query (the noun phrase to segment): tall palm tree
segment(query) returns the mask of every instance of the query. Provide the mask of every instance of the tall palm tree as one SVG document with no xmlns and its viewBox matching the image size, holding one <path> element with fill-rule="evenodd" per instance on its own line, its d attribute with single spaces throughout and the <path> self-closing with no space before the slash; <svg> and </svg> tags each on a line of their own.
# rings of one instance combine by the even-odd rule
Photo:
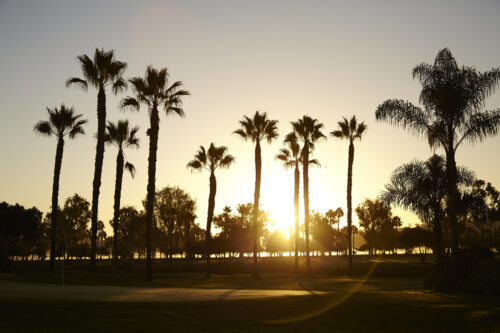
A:
<svg viewBox="0 0 500 333">
<path fill-rule="evenodd" d="M 434 154 L 426 161 L 415 161 L 402 165 L 395 170 L 380 197 L 383 202 L 400 206 L 405 209 L 411 210 L 417 214 L 421 220 L 425 222 L 431 226 L 434 233 L 434 252 L 438 266 L 442 266 L 443 245 L 442 240 L 442 221 L 445 217 L 444 204 L 447 192 L 446 179 L 446 167 L 445 160 L 442 156 Z M 464 167 L 458 167 L 458 183 L 463 186 L 471 185 L 475 178 L 473 173 Z"/>
<path fill-rule="evenodd" d="M 306 254 L 306 261 L 308 273 L 311 272 L 309 237 L 309 157 L 314 149 L 316 143 L 321 139 L 326 137 L 321 131 L 323 124 L 316 119 L 314 119 L 306 115 L 294 122 L 290 122 L 294 131 L 286 135 L 285 142 L 296 140 L 302 142 L 303 178 L 304 213 L 305 240 Z"/>
<path fill-rule="evenodd" d="M 347 236 L 349 247 L 349 265 L 348 263 L 349 274 L 352 273 L 352 231 L 352 172 L 354 157 L 354 141 L 357 139 L 361 140 L 363 133 L 366 131 L 367 127 L 364 122 L 358 123 L 355 115 L 349 120 L 343 117 L 343 121 L 338 122 L 339 129 L 331 132 L 330 134 L 334 137 L 344 140 L 344 139 L 349 141 L 348 156 L 347 190 L 347 218 L 348 222 L 347 229 Z"/>
<path fill-rule="evenodd" d="M 488 136 L 496 135 L 500 127 L 500 110 L 488 111 L 483 110 L 486 98 L 492 94 L 500 80 L 500 68 L 485 72 L 479 72 L 475 68 L 467 66 L 459 67 L 450 50 L 446 48 L 439 51 L 433 64 L 422 63 L 413 68 L 413 77 L 418 79 L 422 86 L 419 100 L 423 108 L 418 107 L 407 101 L 394 99 L 383 102 L 376 110 L 376 120 L 383 120 L 408 130 L 419 135 L 426 135 L 431 147 L 443 146 L 446 156 L 447 194 L 447 215 L 450 221 L 452 238 L 452 251 L 455 261 L 458 249 L 457 215 L 459 195 L 457 185 L 457 168 L 455 158 L 456 151 L 463 141 L 468 141 L 472 143 L 484 141 Z"/>
<path fill-rule="evenodd" d="M 302 155 L 301 148 L 295 136 L 290 136 L 289 141 L 284 142 L 286 148 L 280 149 L 280 153 L 276 155 L 276 159 L 282 161 L 285 169 L 294 168 L 294 222 L 295 227 L 294 231 L 295 239 L 295 264 L 294 268 L 296 273 L 298 270 L 298 260 L 299 238 L 299 199 L 300 177 L 300 172 L 299 168 L 302 163 Z M 315 159 L 308 161 L 309 165 L 319 165 L 319 162 Z"/>
<path fill-rule="evenodd" d="M 210 274 L 210 260 L 211 250 L 210 246 L 211 234 L 211 227 L 214 214 L 215 198 L 217 187 L 215 172 L 216 168 L 229 168 L 235 159 L 233 156 L 227 153 L 228 149 L 226 146 L 220 146 L 218 147 L 211 143 L 207 151 L 202 145 L 194 157 L 187 165 L 188 168 L 201 171 L 203 168 L 210 172 L 209 183 L 209 191 L 208 208 L 206 230 L 206 273 L 208 277 Z"/>
<path fill-rule="evenodd" d="M 149 138 L 148 177 L 146 205 L 146 277 L 147 281 L 152 281 L 152 271 L 151 262 L 152 252 L 151 237 L 152 231 L 155 195 L 156 162 L 157 158 L 159 127 L 159 109 L 162 105 L 167 116 L 173 113 L 183 117 L 184 113 L 182 106 L 182 97 L 189 95 L 188 91 L 180 89 L 182 85 L 182 81 L 176 81 L 170 86 L 168 80 L 169 75 L 166 68 L 158 70 L 148 65 L 144 78 L 136 77 L 129 80 L 132 85 L 135 97 L 127 97 L 121 100 L 121 108 L 134 108 L 139 111 L 140 103 L 145 104 L 148 108 L 150 119 L 150 127 L 147 131 Z"/>
<path fill-rule="evenodd" d="M 113 227 L 113 246 L 112 250 L 115 269 L 118 256 L 118 229 L 121 195 L 123 172 L 124 168 L 128 170 L 133 178 L 135 174 L 135 169 L 134 165 L 127 161 L 125 161 L 125 149 L 130 148 L 139 148 L 139 138 L 136 137 L 139 127 L 130 128 L 128 120 L 119 120 L 116 124 L 111 122 L 106 126 L 105 141 L 107 144 L 115 146 L 118 150 L 116 161 L 116 174 L 115 183 L 114 204 Z"/>
<path fill-rule="evenodd" d="M 88 55 L 80 55 L 77 58 L 80 63 L 82 72 L 84 79 L 73 77 L 69 78 L 66 82 L 66 86 L 76 85 L 86 91 L 89 84 L 93 86 L 98 90 L 97 101 L 97 139 L 93 182 L 92 199 L 91 238 L 91 250 L 90 254 L 91 264 L 91 270 L 95 270 L 96 261 L 96 251 L 98 216 L 98 209 L 105 144 L 104 139 L 106 127 L 106 88 L 110 85 L 115 95 L 127 87 L 126 83 L 122 76 L 128 64 L 116 60 L 114 56 L 114 50 L 108 51 L 96 49 L 92 60 Z"/>
<path fill-rule="evenodd" d="M 261 154 L 261 141 L 266 140 L 269 144 L 278 137 L 277 120 L 269 120 L 266 112 L 260 113 L 257 111 L 252 118 L 245 116 L 243 120 L 239 122 L 241 128 L 233 132 L 234 133 L 239 135 L 246 141 L 250 141 L 255 143 L 255 169 L 256 173 L 254 194 L 253 229 L 253 274 L 254 276 L 258 275 L 257 259 L 257 255 L 258 245 L 257 247 L 258 238 L 257 231 L 258 233 L 257 223 L 258 225 L 261 178 L 262 165 Z"/>
<path fill-rule="evenodd" d="M 71 140 L 80 134 L 85 134 L 83 127 L 87 120 L 81 119 L 82 115 L 76 115 L 74 109 L 61 104 L 60 108 L 46 108 L 49 115 L 49 120 L 43 121 L 39 121 L 34 127 L 34 132 L 46 136 L 56 136 L 58 141 L 57 144 L 53 180 L 51 217 L 50 234 L 51 241 L 50 246 L 50 271 L 53 270 L 55 258 L 55 249 L 58 208 L 59 183 L 64 147 L 64 137 L 68 136 Z"/>
</svg>

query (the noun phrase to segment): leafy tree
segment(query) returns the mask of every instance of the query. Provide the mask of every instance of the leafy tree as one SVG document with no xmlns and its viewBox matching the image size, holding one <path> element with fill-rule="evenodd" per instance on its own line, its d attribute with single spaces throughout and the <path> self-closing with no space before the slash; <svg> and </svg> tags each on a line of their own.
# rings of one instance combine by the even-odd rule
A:
<svg viewBox="0 0 500 333">
<path fill-rule="evenodd" d="M 276 158 L 277 159 L 283 162 L 284 169 L 294 168 L 294 218 L 295 230 L 294 234 L 295 242 L 295 272 L 297 272 L 298 268 L 299 233 L 299 198 L 300 176 L 300 172 L 299 168 L 302 163 L 302 150 L 295 135 L 289 135 L 289 140 L 284 142 L 285 148 L 282 148 Z M 311 165 L 319 165 L 319 162 L 315 159 L 307 161 Z"/>
<path fill-rule="evenodd" d="M 433 65 L 422 63 L 413 68 L 413 77 L 418 79 L 422 86 L 420 101 L 424 108 L 418 107 L 407 101 L 394 99 L 383 102 L 376 110 L 376 119 L 387 121 L 392 124 L 406 128 L 419 135 L 425 135 L 431 147 L 443 147 L 446 154 L 447 202 L 447 215 L 451 225 L 452 252 L 456 260 L 458 245 L 457 219 L 459 195 L 457 184 L 457 168 L 455 158 L 456 151 L 463 141 L 468 141 L 472 143 L 483 141 L 489 136 L 496 135 L 500 126 L 500 110 L 488 111 L 482 111 L 486 98 L 493 92 L 500 79 L 500 69 L 495 69 L 482 73 L 471 67 L 465 66 L 459 67 L 450 50 L 445 48 L 438 52 Z"/>
<path fill-rule="evenodd" d="M 463 214 L 473 227 L 479 231 L 479 237 L 478 244 L 483 247 L 485 246 L 490 247 L 495 231 L 495 224 L 498 220 L 499 204 L 499 192 L 489 183 L 487 183 L 483 180 L 475 180 L 467 190 L 466 188 L 461 199 L 461 206 Z"/>
<path fill-rule="evenodd" d="M 399 235 L 399 245 L 405 248 L 407 253 L 411 253 L 414 248 L 418 248 L 422 263 L 424 262 L 426 251 L 427 248 L 432 247 L 433 243 L 433 236 L 432 232 L 428 230 L 418 226 L 414 227 L 415 228 L 406 227 L 402 229 Z"/>
<path fill-rule="evenodd" d="M 227 147 L 223 146 L 216 147 L 212 142 L 207 151 L 202 145 L 193 159 L 187 165 L 190 169 L 202 171 L 200 170 L 205 169 L 210 173 L 209 182 L 209 193 L 208 208 L 206 230 L 206 251 L 207 275 L 210 275 L 210 257 L 211 253 L 210 250 L 211 228 L 213 218 L 215 203 L 215 198 L 217 187 L 215 172 L 216 168 L 229 168 L 232 163 L 234 163 L 235 158 L 231 155 L 227 153 Z"/>
<path fill-rule="evenodd" d="M 166 243 L 161 245 L 167 246 L 167 252 L 171 261 L 172 260 L 175 249 L 180 250 L 180 242 L 184 239 L 183 235 L 193 219 L 194 214 L 196 210 L 196 201 L 185 191 L 178 187 L 167 186 L 157 192 L 155 198 L 155 218 L 160 233 L 166 235 Z"/>
<path fill-rule="evenodd" d="M 397 235 L 397 228 L 402 225 L 400 218 L 392 215 L 391 207 L 378 199 L 373 200 L 365 199 L 355 210 L 359 220 L 360 227 L 363 229 L 361 233 L 367 244 L 370 254 L 374 254 L 377 249 L 385 251 L 386 250 L 392 250 L 396 247 Z"/>
<path fill-rule="evenodd" d="M 445 161 L 443 157 L 435 154 L 425 162 L 419 161 L 414 161 L 403 165 L 397 168 L 393 173 L 389 182 L 380 196 L 382 201 L 388 204 L 393 204 L 411 210 L 417 214 L 421 220 L 427 224 L 433 230 L 434 236 L 433 246 L 434 252 L 438 266 L 441 266 L 443 250 L 442 222 L 445 217 L 446 197 L 447 193 L 446 178 Z M 458 180 L 459 184 L 464 185 L 471 184 L 474 178 L 473 173 L 465 168 L 460 167 L 458 170 Z"/>
<path fill-rule="evenodd" d="M 52 271 L 54 266 L 57 225 L 59 185 L 64 146 L 64 137 L 67 136 L 72 139 L 79 135 L 85 133 L 83 127 L 87 120 L 80 119 L 82 115 L 76 115 L 74 109 L 61 104 L 60 108 L 47 109 L 49 116 L 49 120 L 45 121 L 39 121 L 34 127 L 34 132 L 44 136 L 57 136 L 57 144 L 53 178 L 52 199 L 51 224 L 50 231 L 51 238 L 50 247 L 50 271 Z"/>
<path fill-rule="evenodd" d="M 253 272 L 254 277 L 258 275 L 257 258 L 257 249 L 258 245 L 257 228 L 259 213 L 260 190 L 261 182 L 262 163 L 261 156 L 261 147 L 260 142 L 265 139 L 269 144 L 278 137 L 277 120 L 269 120 L 266 112 L 260 114 L 258 110 L 251 119 L 245 115 L 243 120 L 239 122 L 241 127 L 241 128 L 233 132 L 234 133 L 239 135 L 246 141 L 250 141 L 255 143 L 255 168 L 256 172 L 254 196 L 254 200 L 253 207 L 255 207 L 253 221 L 253 263 L 254 267 Z"/>
<path fill-rule="evenodd" d="M 109 122 L 106 127 L 107 131 L 105 135 L 105 141 L 107 144 L 115 146 L 118 150 L 116 161 L 116 175 L 115 182 L 114 205 L 114 212 L 112 224 L 113 230 L 113 240 L 112 251 L 115 270 L 118 257 L 118 234 L 121 196 L 123 173 L 124 168 L 128 170 L 133 178 L 135 174 L 135 169 L 134 165 L 127 161 L 125 163 L 125 149 L 130 148 L 139 148 L 139 140 L 136 136 L 139 129 L 138 127 L 130 128 L 128 120 L 122 120 L 115 123 Z"/>
<path fill-rule="evenodd" d="M 26 255 L 31 252 L 32 253 L 36 243 L 37 238 L 41 236 L 42 218 L 42 213 L 36 208 L 26 209 L 18 204 L 14 205 L 10 205 L 5 202 L 0 202 L 0 270 L 6 270 L 10 262 L 9 257 L 16 255 Z"/>
<path fill-rule="evenodd" d="M 341 207 L 339 207 L 334 211 L 331 209 L 328 210 L 325 214 L 325 218 L 327 219 L 329 224 L 333 226 L 336 224 L 337 224 L 337 230 L 340 230 L 340 218 L 344 216 L 344 212 Z"/>
<path fill-rule="evenodd" d="M 119 236 L 120 244 L 118 251 L 120 257 L 133 258 L 135 253 L 137 253 L 139 258 L 143 256 L 146 248 L 145 243 L 145 234 L 146 230 L 145 225 L 145 216 L 144 212 L 139 212 L 136 208 L 129 206 L 120 209 L 119 222 L 120 227 L 117 231 Z"/>
<path fill-rule="evenodd" d="M 168 78 L 168 73 L 166 68 L 158 70 L 148 66 L 146 70 L 144 78 L 135 77 L 130 80 L 134 91 L 135 97 L 126 97 L 121 102 L 121 108 L 134 108 L 139 111 L 140 103 L 145 104 L 148 109 L 150 120 L 150 127 L 147 131 L 149 138 L 148 177 L 146 207 L 146 277 L 147 281 L 152 281 L 152 269 L 151 265 L 153 216 L 155 197 L 156 164 L 157 156 L 159 128 L 159 109 L 162 105 L 167 116 L 174 113 L 182 117 L 184 113 L 182 106 L 182 97 L 189 95 L 189 92 L 179 88 L 183 85 L 181 81 L 176 81 L 171 85 L 169 85 Z"/>
<path fill-rule="evenodd" d="M 88 255 L 87 236 L 88 225 L 91 219 L 91 214 L 90 203 L 84 198 L 75 193 L 74 195 L 66 199 L 65 203 L 60 215 L 60 226 L 57 233 L 59 242 L 59 248 L 64 247 L 69 256 L 84 257 Z"/>
<path fill-rule="evenodd" d="M 305 237 L 306 257 L 307 269 L 310 274 L 311 270 L 309 245 L 309 218 L 310 220 L 309 211 L 309 157 L 314 149 L 315 144 L 321 139 L 326 137 L 321 131 L 323 124 L 318 122 L 319 121 L 308 116 L 304 116 L 295 122 L 291 122 L 293 132 L 288 134 L 285 139 L 286 142 L 299 141 L 302 143 L 303 177 L 304 212 L 305 217 L 304 221 L 305 231 Z"/>
<path fill-rule="evenodd" d="M 98 212 L 98 208 L 105 144 L 106 116 L 106 88 L 111 85 L 114 95 L 125 89 L 127 85 L 122 76 L 127 66 L 126 62 L 116 61 L 113 50 L 107 51 L 96 49 L 94 53 L 93 60 L 87 55 L 81 55 L 77 57 L 80 64 L 84 79 L 76 77 L 70 77 L 66 82 L 67 87 L 75 85 L 87 91 L 89 84 L 98 90 L 97 101 L 97 137 L 95 161 L 92 196 L 91 246 L 90 259 L 91 270 L 95 270 L 96 262 L 96 255 Z"/>
<path fill-rule="evenodd" d="M 347 188 L 347 233 L 349 248 L 349 274 L 353 273 L 352 272 L 352 221 L 352 171 L 354 159 L 354 141 L 357 139 L 361 140 L 363 133 L 366 131 L 367 127 L 364 122 L 358 123 L 356 116 L 352 116 L 350 120 L 343 118 L 343 121 L 338 122 L 338 129 L 330 133 L 332 136 L 340 139 L 349 141 L 348 158 Z"/>
</svg>

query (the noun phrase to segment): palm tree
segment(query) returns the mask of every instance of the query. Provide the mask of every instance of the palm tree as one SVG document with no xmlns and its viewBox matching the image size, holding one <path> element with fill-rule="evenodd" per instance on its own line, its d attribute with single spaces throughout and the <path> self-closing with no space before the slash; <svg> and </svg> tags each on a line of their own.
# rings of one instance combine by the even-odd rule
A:
<svg viewBox="0 0 500 333">
<path fill-rule="evenodd" d="M 295 227 L 294 231 L 295 239 L 295 272 L 298 272 L 298 260 L 299 238 L 299 198 L 300 176 L 300 172 L 299 167 L 302 163 L 302 154 L 300 145 L 299 145 L 295 136 L 290 136 L 289 141 L 285 141 L 284 144 L 288 147 L 280 149 L 280 153 L 275 158 L 282 161 L 285 169 L 294 168 L 294 221 Z M 319 162 L 315 159 L 308 161 L 309 165 L 319 165 Z"/>
<path fill-rule="evenodd" d="M 187 165 L 188 168 L 201 171 L 203 168 L 210 172 L 209 185 L 209 192 L 208 209 L 206 231 L 206 264 L 207 262 L 206 273 L 208 277 L 210 274 L 210 260 L 211 250 L 210 246 L 211 234 L 211 227 L 214 214 L 215 198 L 217 187 L 215 173 L 216 168 L 229 168 L 235 159 L 233 156 L 227 153 L 228 148 L 224 146 L 220 146 L 218 147 L 211 143 L 207 151 L 202 145 L 194 157 Z"/>
<path fill-rule="evenodd" d="M 152 273 L 151 260 L 152 254 L 151 241 L 155 196 L 156 165 L 158 144 L 159 126 L 159 109 L 162 105 L 167 116 L 173 113 L 183 117 L 184 113 L 182 106 L 182 96 L 190 95 L 188 91 L 179 89 L 182 85 L 182 81 L 176 81 L 170 86 L 168 80 L 169 75 L 166 68 L 158 70 L 148 65 L 144 78 L 136 77 L 129 80 L 132 85 L 136 97 L 127 97 L 121 100 L 121 108 L 134 108 L 139 111 L 140 103 L 145 104 L 148 108 L 150 119 L 150 127 L 147 131 L 149 138 L 148 177 L 146 205 L 146 277 L 147 281 L 152 281 Z"/>
<path fill-rule="evenodd" d="M 116 176 L 115 183 L 114 204 L 113 227 L 113 246 L 112 250 L 115 269 L 118 256 L 118 228 L 120 208 L 121 193 L 123 173 L 124 168 L 128 170 L 133 178 L 135 174 L 135 169 L 134 165 L 127 161 L 125 163 L 125 149 L 130 148 L 139 148 L 139 138 L 136 137 L 139 127 L 130 128 L 128 120 L 120 120 L 115 124 L 109 121 L 106 127 L 105 140 L 107 144 L 115 146 L 118 150 L 116 161 Z"/>
<path fill-rule="evenodd" d="M 420 63 L 413 70 L 413 77 L 418 79 L 422 86 L 419 100 L 423 108 L 418 107 L 407 101 L 394 99 L 383 102 L 376 110 L 376 120 L 383 120 L 408 130 L 419 135 L 426 135 L 431 148 L 443 146 L 446 156 L 447 200 L 447 213 L 451 226 L 452 251 L 455 261 L 458 249 L 457 214 L 459 197 L 457 185 L 457 168 L 455 158 L 456 151 L 463 141 L 468 141 L 472 143 L 484 141 L 488 136 L 496 135 L 500 126 L 500 110 L 488 111 L 483 110 L 486 98 L 492 94 L 500 80 L 500 68 L 481 73 L 472 67 L 465 66 L 459 67 L 449 49 L 445 48 L 439 51 L 433 64 Z"/>
<path fill-rule="evenodd" d="M 304 213 L 305 240 L 306 254 L 306 261 L 308 273 L 311 272 L 309 237 L 309 157 L 314 149 L 315 143 L 321 139 L 326 137 L 321 131 L 323 124 L 318 122 L 318 120 L 305 115 L 303 118 L 291 123 L 293 131 L 286 136 L 285 142 L 296 140 L 302 142 L 303 178 Z"/>
<path fill-rule="evenodd" d="M 114 95 L 126 88 L 126 83 L 122 75 L 127 66 L 126 63 L 115 60 L 113 50 L 107 51 L 96 49 L 94 54 L 93 61 L 88 55 L 80 55 L 77 58 L 80 63 L 84 79 L 73 77 L 69 78 L 66 82 L 66 86 L 76 85 L 86 91 L 89 84 L 93 86 L 98 90 L 97 101 L 97 137 L 92 197 L 91 237 L 91 249 L 90 256 L 91 270 L 95 271 L 96 259 L 96 250 L 98 218 L 98 208 L 105 144 L 104 139 L 106 127 L 106 88 L 111 85 Z"/>
<path fill-rule="evenodd" d="M 47 109 L 49 116 L 49 120 L 43 121 L 39 121 L 34 127 L 34 132 L 46 136 L 56 136 L 58 141 L 57 144 L 54 170 L 52 196 L 52 204 L 50 234 L 51 239 L 50 250 L 50 272 L 53 268 L 55 259 L 55 241 L 57 224 L 58 206 L 59 182 L 63 155 L 64 143 L 64 138 L 67 134 L 71 140 L 80 134 L 85 134 L 83 127 L 87 120 L 80 119 L 82 115 L 76 115 L 74 109 L 61 104 L 60 108 Z"/>
<path fill-rule="evenodd" d="M 442 156 L 434 154 L 425 162 L 419 161 L 415 161 L 402 165 L 395 170 L 381 195 L 381 200 L 387 204 L 393 204 L 411 210 L 417 214 L 421 220 L 427 223 L 432 227 L 434 234 L 434 252 L 438 266 L 442 266 L 443 245 L 442 240 L 442 221 L 445 217 L 444 204 L 447 192 L 446 179 L 446 169 L 445 160 Z M 472 172 L 465 168 L 459 166 L 458 171 L 458 178 L 459 184 L 464 186 L 471 185 L 475 178 Z"/>
<path fill-rule="evenodd" d="M 339 129 L 331 132 L 330 134 L 334 137 L 341 139 L 349 140 L 348 157 L 347 189 L 347 218 L 348 222 L 347 229 L 347 236 L 349 247 L 349 265 L 348 263 L 349 274 L 352 274 L 352 251 L 353 253 L 351 237 L 352 239 L 352 170 L 354 158 L 354 141 L 357 139 L 361 140 L 363 134 L 367 128 L 366 124 L 364 122 L 358 123 L 355 115 L 349 120 L 343 117 L 343 121 L 338 122 Z"/>
<path fill-rule="evenodd" d="M 258 242 L 257 228 L 259 213 L 260 190 L 261 182 L 262 161 L 261 160 L 261 147 L 260 142 L 265 139 L 269 144 L 278 137 L 277 120 L 269 120 L 266 112 L 260 113 L 257 110 L 252 119 L 246 116 L 245 115 L 243 120 L 239 122 L 241 128 L 233 132 L 234 133 L 239 135 L 246 141 L 248 140 L 255 143 L 255 169 L 256 173 L 254 194 L 253 229 L 253 275 L 258 276 L 257 258 Z"/>
</svg>

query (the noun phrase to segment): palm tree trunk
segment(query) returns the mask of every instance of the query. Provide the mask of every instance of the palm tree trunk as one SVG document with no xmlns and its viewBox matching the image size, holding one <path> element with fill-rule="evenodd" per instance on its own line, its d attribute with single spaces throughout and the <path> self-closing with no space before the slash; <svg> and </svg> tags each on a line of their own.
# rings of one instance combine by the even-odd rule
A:
<svg viewBox="0 0 500 333">
<path fill-rule="evenodd" d="M 158 105 L 154 104 L 151 111 L 149 135 L 150 139 L 149 146 L 148 169 L 147 197 L 146 200 L 146 281 L 152 281 L 152 237 L 153 215 L 155 196 L 155 188 L 156 166 L 159 129 L 159 116 L 157 106 Z"/>
<path fill-rule="evenodd" d="M 119 150 L 117 157 L 116 164 L 116 177 L 115 182 L 114 205 L 113 228 L 113 247 L 112 251 L 113 255 L 113 270 L 116 272 L 118 256 L 118 228 L 120 209 L 121 193 L 122 183 L 124 164 L 124 159 L 122 150 Z"/>
<path fill-rule="evenodd" d="M 216 179 L 213 170 L 210 175 L 209 186 L 210 188 L 208 206 L 207 222 L 206 231 L 206 275 L 209 276 L 210 274 L 210 259 L 211 251 L 210 247 L 211 235 L 211 226 L 213 218 L 214 212 L 215 203 L 216 187 Z"/>
<path fill-rule="evenodd" d="M 191 217 L 187 217 L 186 220 L 186 228 L 185 235 L 186 241 L 185 239 L 186 247 L 186 260 L 190 260 L 191 258 L 191 241 L 190 241 Z"/>
<path fill-rule="evenodd" d="M 349 246 L 348 261 L 348 270 L 350 276 L 352 273 L 352 256 L 353 248 L 351 239 L 352 237 L 352 171 L 354 156 L 354 146 L 352 140 L 349 145 L 348 158 L 348 163 L 347 186 L 347 217 L 348 221 L 347 230 L 347 238 Z"/>
<path fill-rule="evenodd" d="M 255 168 L 256 174 L 255 183 L 253 213 L 253 275 L 256 276 L 258 275 L 257 257 L 258 245 L 258 237 L 257 233 L 258 231 L 257 224 L 258 226 L 259 212 L 260 190 L 261 182 L 261 169 L 262 167 L 260 142 L 257 140 L 255 150 Z"/>
<path fill-rule="evenodd" d="M 294 201 L 295 235 L 295 272 L 299 271 L 298 270 L 298 259 L 299 237 L 299 195 L 300 177 L 300 173 L 298 165 L 295 166 L 294 179 Z"/>
<path fill-rule="evenodd" d="M 58 204 L 59 185 L 64 145 L 64 140 L 62 136 L 58 138 L 58 142 L 56 150 L 55 162 L 53 179 L 52 202 L 51 220 L 50 233 L 51 240 L 50 249 L 50 271 L 53 271 L 55 259 L 56 251 L 56 230 L 57 226 Z"/>
<path fill-rule="evenodd" d="M 311 273 L 310 251 L 309 238 L 309 180 L 308 176 L 309 158 L 309 146 L 307 143 L 304 145 L 303 160 L 303 184 L 304 192 L 303 190 L 304 200 L 304 213 L 305 217 L 304 221 L 305 227 L 305 235 L 306 259 L 307 269 L 308 273 Z"/>
<path fill-rule="evenodd" d="M 451 230 L 451 247 L 452 251 L 453 261 L 455 264 L 457 259 L 459 245 L 458 247 L 457 212 L 458 199 L 457 176 L 457 169 L 455 159 L 455 155 L 453 149 L 448 149 L 446 156 L 447 158 L 446 164 L 447 164 L 446 172 L 447 180 L 448 195 L 447 200 L 447 214 L 449 218 Z M 451 147 L 453 147 L 453 143 L 451 143 Z"/>
<path fill-rule="evenodd" d="M 434 218 L 433 222 L 434 232 L 434 242 L 436 262 L 439 271 L 442 267 L 442 255 L 443 251 L 442 232 L 442 217 L 440 204 L 439 202 L 435 204 L 434 211 Z"/>
<path fill-rule="evenodd" d="M 104 141 L 106 121 L 106 99 L 104 86 L 100 84 L 98 93 L 97 110 L 98 125 L 97 132 L 97 137 L 95 161 L 94 176 L 93 181 L 92 204 L 91 231 L 90 267 L 91 271 L 95 271 L 96 267 L 96 247 L 97 235 L 98 213 L 98 206 L 101 182 L 102 169 L 104 156 Z"/>
</svg>

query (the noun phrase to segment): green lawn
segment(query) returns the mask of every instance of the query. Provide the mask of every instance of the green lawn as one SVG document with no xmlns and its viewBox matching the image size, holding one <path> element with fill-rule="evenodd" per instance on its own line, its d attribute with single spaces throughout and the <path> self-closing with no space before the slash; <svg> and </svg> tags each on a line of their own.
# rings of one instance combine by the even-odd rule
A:
<svg viewBox="0 0 500 333">
<path fill-rule="evenodd" d="M 198 301 L 156 302 L 126 301 L 79 301 L 72 299 L 49 299 L 41 297 L 7 296 L 2 291 L 2 284 L 23 283 L 38 283 L 55 284 L 60 283 L 60 274 L 41 272 L 0 274 L 0 332 L 174 332 L 197 331 L 237 332 L 299 331 L 315 332 L 500 332 L 500 299 L 496 297 L 467 295 L 449 295 L 420 290 L 424 278 L 420 276 L 393 278 L 374 274 L 365 279 L 362 275 L 352 278 L 337 275 L 325 274 L 304 275 L 265 273 L 256 279 L 247 274 L 215 275 L 206 279 L 202 273 L 159 273 L 151 285 L 142 281 L 142 276 L 131 274 L 118 277 L 105 273 L 91 273 L 74 271 L 65 273 L 65 284 L 70 285 L 105 286 L 120 286 L 130 288 L 196 288 L 294 290 L 304 290 L 313 292 L 305 296 L 293 296 L 259 299 Z M 329 292 L 325 294 L 314 295 L 314 291 Z"/>
</svg>

